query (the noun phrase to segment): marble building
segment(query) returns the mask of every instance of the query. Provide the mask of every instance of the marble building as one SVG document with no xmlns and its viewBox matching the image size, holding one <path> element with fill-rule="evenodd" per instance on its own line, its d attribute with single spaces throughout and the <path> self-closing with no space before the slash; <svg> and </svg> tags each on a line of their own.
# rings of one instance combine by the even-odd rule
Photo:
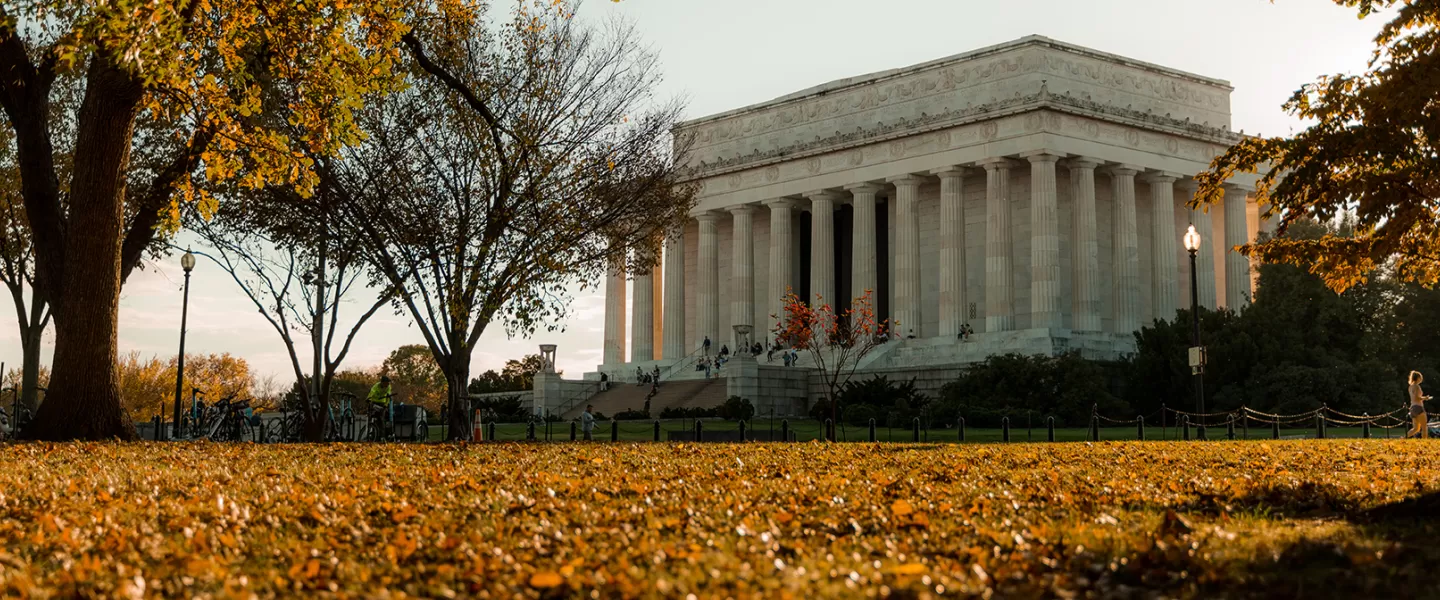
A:
<svg viewBox="0 0 1440 600">
<path fill-rule="evenodd" d="M 669 367 L 694 354 L 704 338 L 733 345 L 733 325 L 753 325 L 762 342 L 773 327 L 784 290 L 843 303 L 869 288 L 882 317 L 898 321 L 902 340 L 867 358 L 861 370 L 945 371 L 997 352 L 1052 353 L 1078 348 L 1084 355 L 1103 359 L 1134 350 L 1132 331 L 1190 304 L 1190 265 L 1180 237 L 1192 222 L 1205 238 L 1198 269 L 1200 304 L 1235 308 L 1247 302 L 1254 288 L 1249 260 L 1231 250 L 1266 228 L 1248 194 L 1254 179 L 1238 179 L 1229 184 L 1223 205 L 1195 212 L 1184 206 L 1195 190 L 1192 177 L 1241 136 L 1231 130 L 1228 82 L 1033 36 L 921 64 L 832 82 L 759 104 L 682 123 L 675 133 L 692 144 L 687 165 L 701 189 L 691 222 L 665 240 L 662 265 L 650 273 L 612 273 L 608 283 L 602 371 L 633 374 L 636 365 Z M 956 338 L 965 323 L 976 332 L 968 343 Z"/>
</svg>

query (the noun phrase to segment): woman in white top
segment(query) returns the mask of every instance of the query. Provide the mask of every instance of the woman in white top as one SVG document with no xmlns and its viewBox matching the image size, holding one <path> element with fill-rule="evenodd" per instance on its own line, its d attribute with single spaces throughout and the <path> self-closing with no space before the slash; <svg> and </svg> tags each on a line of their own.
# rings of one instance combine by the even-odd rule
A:
<svg viewBox="0 0 1440 600">
<path fill-rule="evenodd" d="M 1409 399 L 1409 413 L 1415 427 L 1407 433 L 1406 438 L 1413 437 L 1428 438 L 1427 415 L 1423 403 L 1431 397 L 1424 395 L 1420 385 L 1423 380 L 1422 373 L 1413 370 L 1409 375 L 1408 395 Z"/>
</svg>

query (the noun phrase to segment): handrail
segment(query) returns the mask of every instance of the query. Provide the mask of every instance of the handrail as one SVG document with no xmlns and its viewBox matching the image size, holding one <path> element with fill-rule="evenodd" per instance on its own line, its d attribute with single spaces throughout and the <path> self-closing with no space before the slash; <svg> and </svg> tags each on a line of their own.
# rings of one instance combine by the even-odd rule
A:
<svg viewBox="0 0 1440 600">
<path fill-rule="evenodd" d="M 585 381 L 583 388 L 572 394 L 567 398 L 562 400 L 554 412 L 556 414 L 562 414 L 578 405 L 582 401 L 591 397 L 597 393 L 601 382 L 597 381 Z"/>
</svg>

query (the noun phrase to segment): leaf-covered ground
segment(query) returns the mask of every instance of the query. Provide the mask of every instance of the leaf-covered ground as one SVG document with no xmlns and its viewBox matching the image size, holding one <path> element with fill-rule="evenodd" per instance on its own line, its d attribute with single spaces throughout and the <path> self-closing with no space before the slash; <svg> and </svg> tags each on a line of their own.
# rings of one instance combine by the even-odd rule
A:
<svg viewBox="0 0 1440 600">
<path fill-rule="evenodd" d="M 112 444 L 0 446 L 0 595 L 7 597 L 297 596 L 626 597 L 918 597 L 992 594 L 1009 597 L 1419 597 L 1440 594 L 1433 574 L 1440 552 L 1433 516 L 1440 507 L 1440 445 L 1429 441 L 1315 440 L 1271 442 L 1127 442 L 999 445 L 645 444 L 306 445 Z"/>
</svg>

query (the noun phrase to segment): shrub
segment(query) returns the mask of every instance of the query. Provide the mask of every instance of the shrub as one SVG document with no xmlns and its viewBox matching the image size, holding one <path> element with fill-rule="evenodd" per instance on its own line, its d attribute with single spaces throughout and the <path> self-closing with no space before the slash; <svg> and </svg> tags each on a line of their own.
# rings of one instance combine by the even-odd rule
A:
<svg viewBox="0 0 1440 600">
<path fill-rule="evenodd" d="M 630 409 L 618 413 L 614 416 L 614 420 L 621 421 L 649 420 L 650 416 L 648 411 Z"/>
<path fill-rule="evenodd" d="M 698 408 L 670 407 L 662 410 L 660 414 L 660 419 L 685 419 L 714 418 L 720 415 L 718 409 L 708 408 Z"/>
<path fill-rule="evenodd" d="M 747 421 L 754 417 L 755 411 L 754 407 L 749 400 L 736 396 L 730 396 L 718 409 L 718 416 L 726 420 L 737 421 L 743 420 Z"/>
</svg>

